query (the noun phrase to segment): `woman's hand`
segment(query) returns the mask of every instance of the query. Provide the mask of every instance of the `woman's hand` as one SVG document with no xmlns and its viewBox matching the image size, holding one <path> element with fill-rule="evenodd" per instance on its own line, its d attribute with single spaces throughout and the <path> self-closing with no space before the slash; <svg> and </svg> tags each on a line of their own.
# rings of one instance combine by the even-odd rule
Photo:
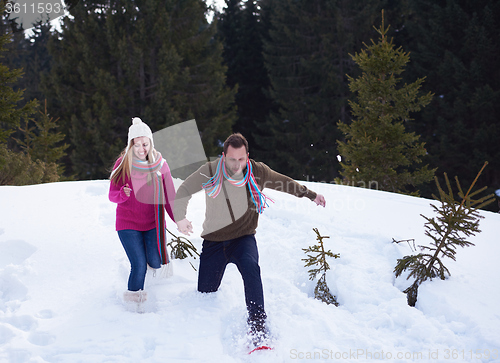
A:
<svg viewBox="0 0 500 363">
<path fill-rule="evenodd" d="M 184 219 L 176 223 L 179 231 L 180 232 L 186 235 L 190 236 L 190 233 L 193 233 L 193 228 L 191 222 L 186 219 Z"/>
<path fill-rule="evenodd" d="M 132 189 L 130 188 L 128 182 L 123 188 L 123 190 L 126 196 L 129 197 L 130 197 L 130 196 Z"/>
</svg>

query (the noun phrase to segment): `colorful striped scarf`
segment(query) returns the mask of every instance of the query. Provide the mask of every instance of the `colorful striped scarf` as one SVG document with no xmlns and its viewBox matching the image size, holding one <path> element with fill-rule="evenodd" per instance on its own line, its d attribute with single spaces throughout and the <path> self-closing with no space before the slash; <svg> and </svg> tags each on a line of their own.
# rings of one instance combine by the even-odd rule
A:
<svg viewBox="0 0 500 363">
<path fill-rule="evenodd" d="M 161 260 L 164 265 L 170 262 L 166 246 L 165 225 L 165 214 L 164 205 L 165 199 L 161 169 L 163 165 L 163 159 L 160 153 L 157 151 L 157 160 L 152 163 L 146 161 L 142 161 L 134 158 L 132 164 L 132 170 L 146 175 L 148 183 L 152 182 L 154 189 L 154 197 L 153 201 L 155 213 L 155 223 L 156 229 L 158 250 Z"/>
<path fill-rule="evenodd" d="M 247 159 L 247 170 L 243 179 L 239 180 L 235 180 L 228 176 L 226 171 L 224 157 L 221 157 L 217 165 L 217 168 L 214 176 L 201 186 L 206 191 L 207 195 L 213 198 L 217 197 L 221 190 L 224 176 L 233 186 L 242 187 L 247 185 L 250 192 L 251 199 L 256 207 L 258 213 L 261 214 L 265 208 L 269 206 L 266 200 L 274 201 L 263 194 L 260 190 L 256 182 L 253 172 L 252 165 L 249 159 Z"/>
</svg>

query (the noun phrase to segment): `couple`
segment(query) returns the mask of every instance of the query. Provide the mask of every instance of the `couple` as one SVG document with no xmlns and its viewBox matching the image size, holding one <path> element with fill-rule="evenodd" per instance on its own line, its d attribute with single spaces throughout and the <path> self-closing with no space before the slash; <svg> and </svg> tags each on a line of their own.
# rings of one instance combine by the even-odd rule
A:
<svg viewBox="0 0 500 363">
<path fill-rule="evenodd" d="M 154 142 L 150 128 L 138 118 L 134 118 L 129 129 L 127 146 L 117 159 L 110 177 L 109 199 L 117 204 L 116 217 L 116 230 L 131 264 L 131 270 L 128 282 L 128 290 L 124 294 L 124 300 L 142 302 L 148 297 L 143 289 L 147 267 L 164 270 L 169 261 L 168 254 L 165 248 L 165 210 L 176 224 L 180 232 L 189 236 L 194 231 L 191 222 L 186 219 L 187 208 L 191 195 L 204 189 L 206 196 L 206 211 L 202 234 L 203 242 L 199 268 L 198 291 L 204 293 L 218 291 L 227 263 L 235 263 L 243 279 L 250 334 L 261 337 L 266 335 L 264 300 L 255 234 L 259 215 L 267 205 L 267 198 L 262 192 L 265 187 L 289 193 L 298 197 L 306 197 L 318 205 L 325 206 L 325 198 L 286 176 L 273 171 L 265 164 L 249 159 L 247 140 L 240 134 L 231 134 L 224 143 L 222 156 L 202 166 L 182 183 L 176 193 L 167 163 L 154 148 Z"/>
</svg>

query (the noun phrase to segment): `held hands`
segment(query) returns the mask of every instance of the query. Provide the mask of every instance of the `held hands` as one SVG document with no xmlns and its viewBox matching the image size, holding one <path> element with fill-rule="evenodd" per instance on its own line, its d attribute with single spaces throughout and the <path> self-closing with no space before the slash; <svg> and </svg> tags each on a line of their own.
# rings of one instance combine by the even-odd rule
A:
<svg viewBox="0 0 500 363">
<path fill-rule="evenodd" d="M 314 201 L 317 205 L 320 205 L 324 207 L 326 206 L 326 201 L 323 195 L 320 194 L 319 193 Z"/>
<path fill-rule="evenodd" d="M 184 219 L 176 223 L 179 231 L 184 234 L 188 236 L 190 236 L 190 233 L 193 233 L 193 228 L 191 222 L 186 219 Z"/>
</svg>

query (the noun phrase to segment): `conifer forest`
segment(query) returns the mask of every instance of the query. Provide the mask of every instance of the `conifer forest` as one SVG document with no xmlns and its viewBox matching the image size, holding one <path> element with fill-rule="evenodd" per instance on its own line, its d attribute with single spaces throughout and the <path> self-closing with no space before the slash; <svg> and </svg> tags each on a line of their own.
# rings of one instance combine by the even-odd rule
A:
<svg viewBox="0 0 500 363">
<path fill-rule="evenodd" d="M 225 7 L 218 10 L 211 0 L 70 0 L 67 15 L 60 18 L 58 27 L 39 20 L 26 32 L 8 7 L 10 0 L 0 0 L 2 14 L 0 41 L 0 184 L 13 185 L 69 180 L 107 179 L 115 159 L 125 146 L 132 117 L 140 117 L 155 131 L 195 118 L 207 157 L 220 155 L 222 143 L 231 132 L 242 132 L 249 141 L 251 157 L 297 180 L 348 184 L 429 197 L 437 192 L 434 177 L 457 176 L 464 185 L 470 185 L 483 163 L 488 162 L 475 187 L 488 187 L 488 193 L 500 188 L 500 0 L 245 0 L 225 0 Z M 484 208 L 498 212 L 497 202 Z"/>
</svg>

